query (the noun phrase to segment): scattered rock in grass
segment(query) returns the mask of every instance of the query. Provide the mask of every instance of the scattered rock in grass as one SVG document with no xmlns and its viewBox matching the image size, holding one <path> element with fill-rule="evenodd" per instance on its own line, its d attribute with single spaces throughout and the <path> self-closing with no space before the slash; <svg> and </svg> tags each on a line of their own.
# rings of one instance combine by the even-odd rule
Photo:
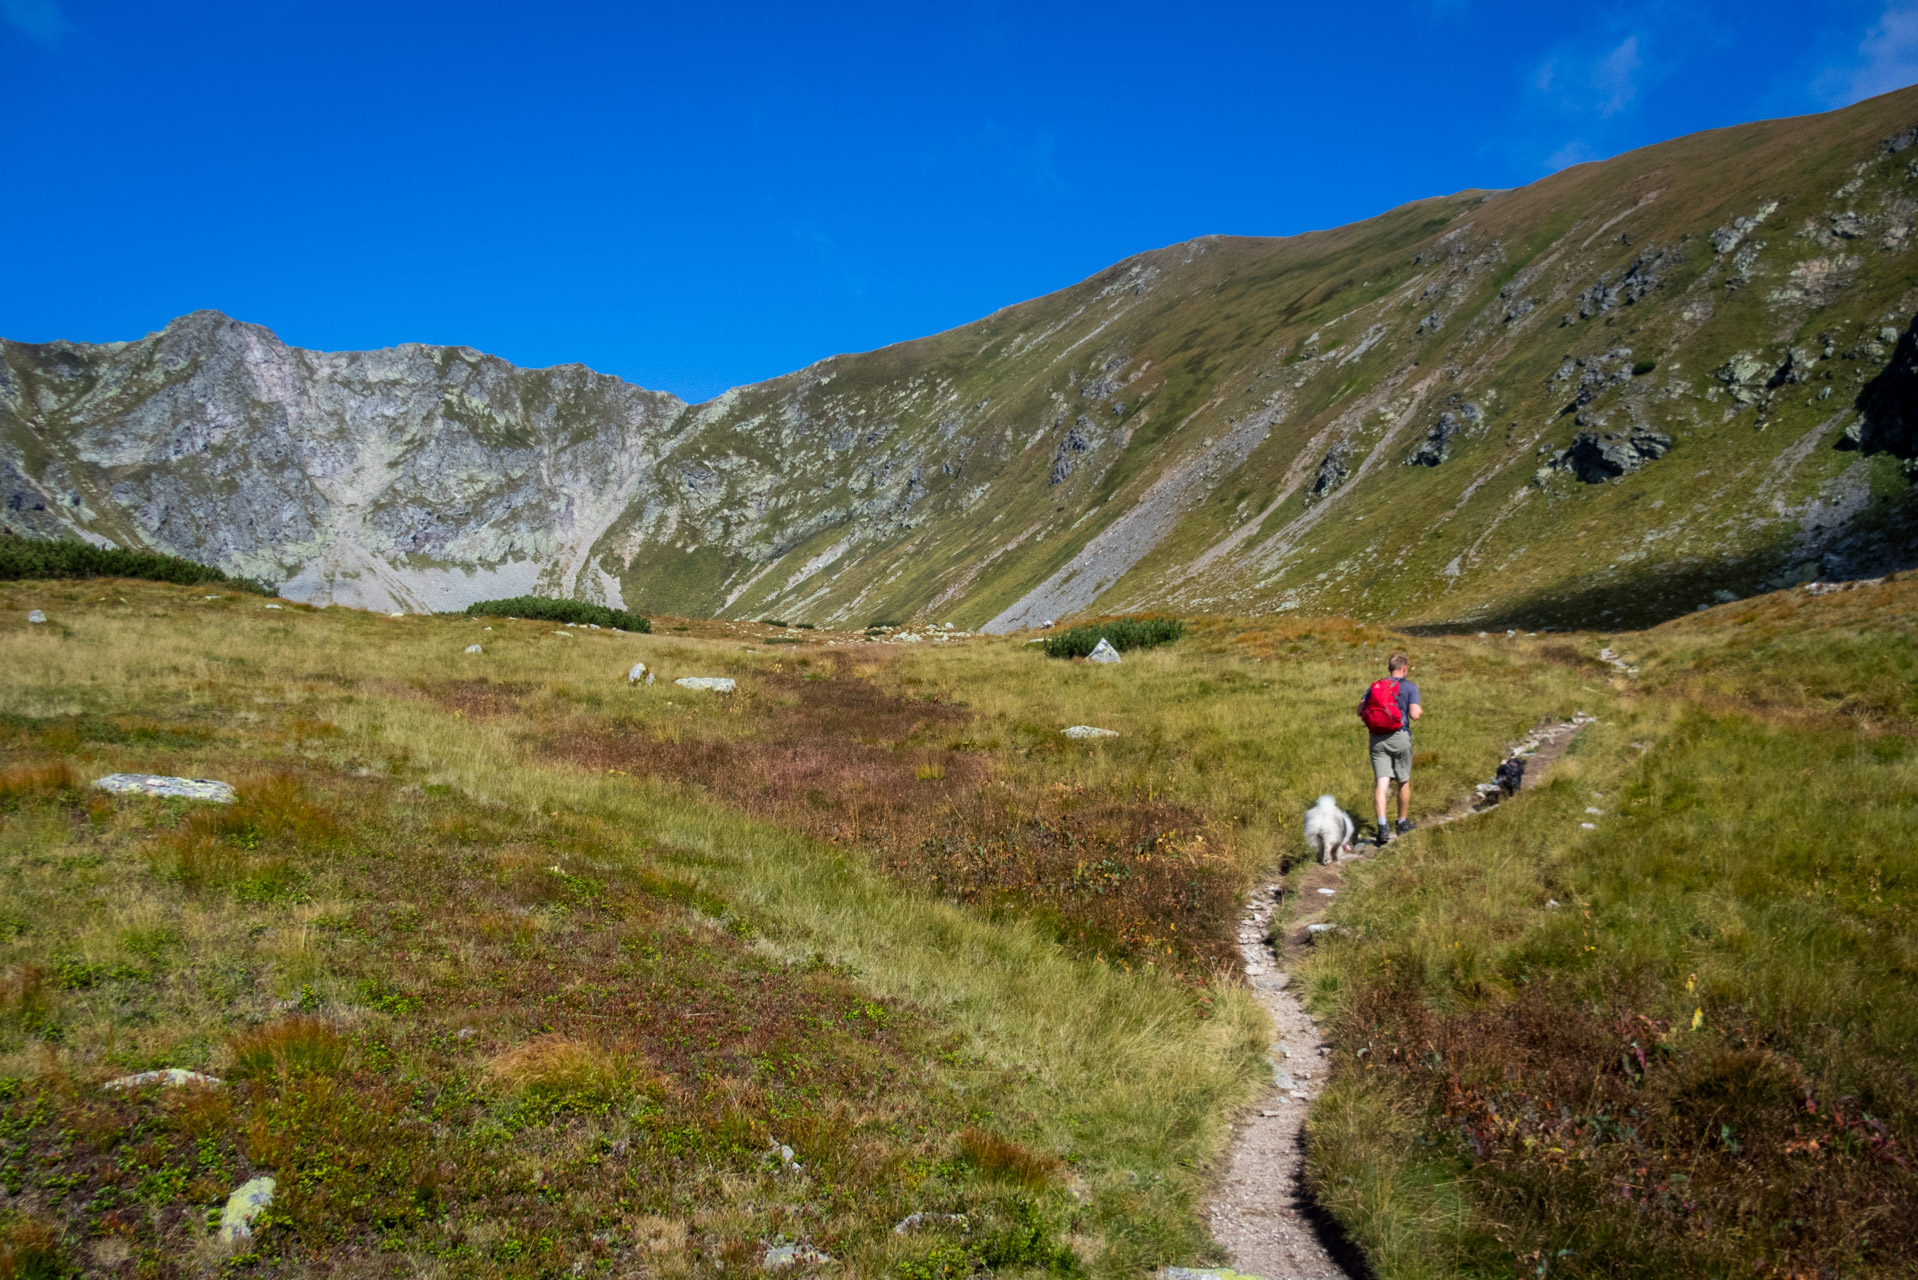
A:
<svg viewBox="0 0 1918 1280">
<path fill-rule="evenodd" d="M 1330 888 L 1320 888 L 1316 891 L 1321 895 L 1328 896 L 1334 896 L 1336 891 Z"/>
<path fill-rule="evenodd" d="M 769 1270 L 783 1269 L 799 1265 L 820 1265 L 833 1263 L 834 1258 L 810 1246 L 798 1244 L 780 1244 L 767 1247 L 762 1260 L 762 1267 Z"/>
<path fill-rule="evenodd" d="M 220 1078 L 181 1068 L 167 1068 L 148 1071 L 114 1079 L 103 1084 L 102 1088 L 112 1090 L 132 1090 L 154 1085 L 170 1088 L 192 1086 L 218 1088 L 224 1083 Z"/>
<path fill-rule="evenodd" d="M 649 682 L 647 665 L 643 661 L 634 663 L 627 674 L 628 682 L 633 684 Z"/>
<path fill-rule="evenodd" d="M 483 648 L 481 644 L 476 643 L 466 647 L 463 653 L 471 655 L 478 655 L 483 654 Z"/>
<path fill-rule="evenodd" d="M 272 1202 L 277 1181 L 268 1175 L 249 1180 L 231 1194 L 222 1212 L 219 1232 L 222 1242 L 233 1243 L 250 1239 L 253 1235 L 252 1224 Z"/>
<path fill-rule="evenodd" d="M 1086 661 L 1104 664 L 1114 664 L 1122 661 L 1120 654 L 1103 636 L 1096 646 L 1087 656 Z"/>
<path fill-rule="evenodd" d="M 1601 816 L 1604 811 L 1600 808 L 1588 806 L 1585 811 L 1588 815 Z"/>
<path fill-rule="evenodd" d="M 1075 725 L 1062 730 L 1064 736 L 1076 740 L 1099 739 L 1119 736 L 1117 731 L 1086 725 Z"/>
<path fill-rule="evenodd" d="M 904 1218 L 893 1227 L 893 1233 L 903 1235 L 908 1234 L 924 1226 L 944 1224 L 957 1225 L 963 1231 L 969 1229 L 969 1220 L 962 1214 L 915 1211 Z"/>
<path fill-rule="evenodd" d="M 269 603 L 263 606 L 264 609 L 273 610 L 278 610 L 283 609 L 281 605 Z"/>
<path fill-rule="evenodd" d="M 99 778 L 91 785 L 113 794 L 184 798 L 231 804 L 238 798 L 232 784 L 215 780 L 120 773 Z"/>
<path fill-rule="evenodd" d="M 1596 830 L 1597 828 L 1595 823 L 1587 822 L 1582 822 L 1580 825 L 1581 829 L 1590 830 Z"/>
<path fill-rule="evenodd" d="M 456 1032 L 456 1039 L 463 1041 L 468 1041 L 476 1037 L 478 1033 L 476 1029 L 471 1027 L 463 1027 Z"/>
<path fill-rule="evenodd" d="M 736 683 L 732 677 L 680 677 L 674 683 L 683 688 L 721 693 L 730 693 L 735 691 Z"/>
<path fill-rule="evenodd" d="M 1330 923 L 1312 923 L 1307 926 L 1308 934 L 1319 935 L 1335 931 L 1338 926 Z"/>
<path fill-rule="evenodd" d="M 388 614 L 389 618 L 396 619 L 404 618 L 407 615 L 401 611 L 395 611 Z"/>
<path fill-rule="evenodd" d="M 802 1163 L 798 1161 L 792 1148 L 788 1145 L 776 1143 L 768 1150 L 768 1157 L 776 1160 L 788 1169 L 797 1171 L 804 1169 Z"/>
<path fill-rule="evenodd" d="M 28 612 L 27 617 L 27 621 L 32 624 L 38 625 L 47 623 L 47 618 L 45 614 L 42 610 L 36 608 Z"/>
<path fill-rule="evenodd" d="M 562 630 L 556 630 L 551 633 L 564 638 L 574 638 L 572 634 L 568 631 Z"/>
</svg>

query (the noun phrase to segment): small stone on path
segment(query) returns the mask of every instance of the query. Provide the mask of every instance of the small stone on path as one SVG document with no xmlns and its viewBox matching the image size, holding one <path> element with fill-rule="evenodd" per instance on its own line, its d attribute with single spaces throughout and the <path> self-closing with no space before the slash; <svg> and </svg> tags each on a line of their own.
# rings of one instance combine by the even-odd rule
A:
<svg viewBox="0 0 1918 1280">
<path fill-rule="evenodd" d="M 683 688 L 721 693 L 730 693 L 735 691 L 736 683 L 732 677 L 680 677 L 674 683 Z"/>
<path fill-rule="evenodd" d="M 1119 736 L 1117 731 L 1086 725 L 1075 725 L 1062 730 L 1064 736 L 1075 740 L 1096 739 Z"/>
<path fill-rule="evenodd" d="M 1334 896 L 1336 891 L 1330 888 L 1322 888 L 1317 889 L 1318 893 L 1325 896 Z"/>
<path fill-rule="evenodd" d="M 232 785 L 221 781 L 178 777 L 119 773 L 97 779 L 92 785 L 111 794 L 185 798 L 232 804 L 238 797 Z"/>
</svg>

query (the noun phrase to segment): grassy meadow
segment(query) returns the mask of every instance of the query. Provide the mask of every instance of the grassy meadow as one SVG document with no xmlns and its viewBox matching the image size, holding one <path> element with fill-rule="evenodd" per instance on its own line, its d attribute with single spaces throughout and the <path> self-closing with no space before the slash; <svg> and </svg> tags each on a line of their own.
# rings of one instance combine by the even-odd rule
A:
<svg viewBox="0 0 1918 1280">
<path fill-rule="evenodd" d="M 1242 985 L 1233 935 L 1245 891 L 1298 853 L 1297 815 L 1323 791 L 1365 816 L 1371 787 L 1353 707 L 1392 647 L 1409 647 L 1426 698 L 1415 808 L 1455 810 L 1527 728 L 1583 709 L 1600 717 L 1548 783 L 1492 814 L 1416 834 L 1352 873 L 1337 940 L 1302 958 L 1339 1067 L 1312 1120 L 1314 1186 L 1385 1275 L 1631 1273 L 1631 1258 L 1681 1257 L 1723 1271 L 1826 1265 L 1882 1275 L 1906 1243 L 1910 939 L 1911 583 L 1821 598 L 1749 602 L 1611 642 L 1643 669 L 1630 681 L 1597 660 L 1595 636 L 1404 637 L 1347 621 L 1193 619 L 1180 640 L 1107 667 L 1051 659 L 1019 639 L 862 646 L 844 634 L 660 619 L 650 636 L 500 619 L 380 616 L 155 583 L 86 581 L 0 584 L 0 1275 L 721 1275 L 797 1244 L 799 1270 L 946 1279 L 978 1271 L 1136 1276 L 1161 1265 L 1221 1262 L 1198 1210 L 1233 1115 L 1268 1087 L 1265 1019 Z M 241 792 L 231 808 L 102 794 L 84 784 L 114 770 L 225 778 Z M 228 1191 L 262 1172 L 280 1185 L 256 1236 L 233 1249 L 212 1230 Z M 103 1091 L 107 1079 L 166 1066 L 212 1073 L 224 1087 Z M 732 696 L 675 687 L 683 675 L 733 676 Z M 1093 743 L 1061 736 L 1074 723 L 1119 731 Z"/>
</svg>

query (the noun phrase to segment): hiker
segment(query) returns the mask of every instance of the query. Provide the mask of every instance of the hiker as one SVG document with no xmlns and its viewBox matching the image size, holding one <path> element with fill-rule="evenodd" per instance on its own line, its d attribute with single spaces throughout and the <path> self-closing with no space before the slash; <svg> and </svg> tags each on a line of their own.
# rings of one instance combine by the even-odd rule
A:
<svg viewBox="0 0 1918 1280">
<path fill-rule="evenodd" d="M 1385 846 L 1393 836 L 1387 825 L 1388 798 L 1392 782 L 1398 782 L 1397 835 L 1409 832 L 1415 825 L 1409 817 L 1410 783 L 1413 754 L 1410 725 L 1422 717 L 1418 686 L 1406 677 L 1410 667 L 1407 655 L 1394 652 L 1388 659 L 1388 676 L 1371 684 L 1362 698 L 1357 713 L 1370 732 L 1370 756 L 1376 780 L 1375 801 L 1378 846 Z"/>
</svg>

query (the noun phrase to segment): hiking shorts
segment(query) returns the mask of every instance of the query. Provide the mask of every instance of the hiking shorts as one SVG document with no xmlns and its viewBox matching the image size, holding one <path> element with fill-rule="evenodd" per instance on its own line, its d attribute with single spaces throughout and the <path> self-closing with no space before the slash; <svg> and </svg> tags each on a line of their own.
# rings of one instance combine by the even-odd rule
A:
<svg viewBox="0 0 1918 1280">
<path fill-rule="evenodd" d="M 1370 734 L 1370 757 L 1376 779 L 1390 778 L 1400 783 L 1410 782 L 1413 757 L 1412 743 L 1408 729 L 1401 729 L 1388 734 Z"/>
</svg>

